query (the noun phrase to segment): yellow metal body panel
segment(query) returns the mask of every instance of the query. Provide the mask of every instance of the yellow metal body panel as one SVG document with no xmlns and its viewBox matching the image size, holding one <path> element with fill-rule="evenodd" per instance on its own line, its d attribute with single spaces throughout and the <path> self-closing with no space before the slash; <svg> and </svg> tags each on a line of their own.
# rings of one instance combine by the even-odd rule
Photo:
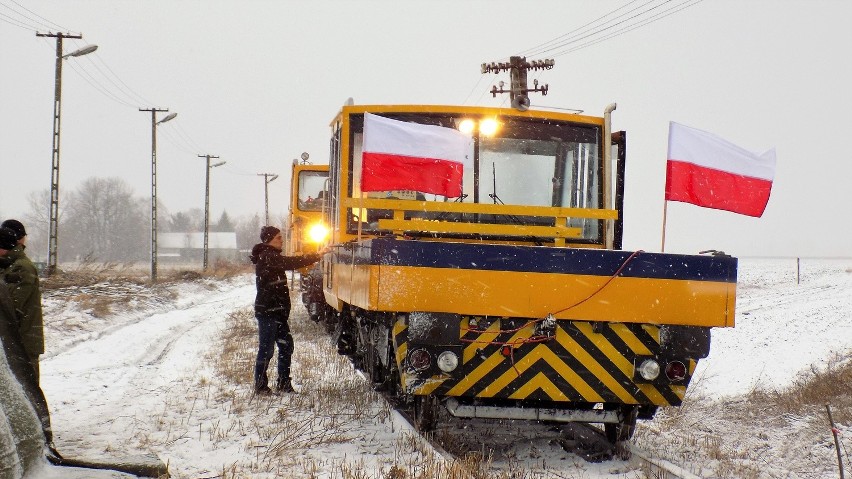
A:
<svg viewBox="0 0 852 479">
<path fill-rule="evenodd" d="M 618 277 L 605 286 L 610 277 L 542 273 L 394 266 L 356 266 L 358 282 L 347 285 L 341 276 L 339 297 L 356 299 L 355 292 L 343 293 L 347 288 L 358 289 L 367 287 L 373 290 L 368 297 L 361 293 L 352 304 L 366 310 L 405 312 L 419 311 L 448 312 L 468 315 L 542 318 L 553 312 L 558 319 L 577 319 L 596 321 L 729 327 L 734 325 L 734 311 L 730 304 L 736 293 L 736 283 L 642 278 Z"/>
</svg>

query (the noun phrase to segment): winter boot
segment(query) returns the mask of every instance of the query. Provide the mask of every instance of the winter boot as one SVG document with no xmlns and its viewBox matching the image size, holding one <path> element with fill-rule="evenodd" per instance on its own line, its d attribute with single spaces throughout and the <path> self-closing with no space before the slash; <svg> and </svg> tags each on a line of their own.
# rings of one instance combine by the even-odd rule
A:
<svg viewBox="0 0 852 479">
<path fill-rule="evenodd" d="M 284 379 L 279 379 L 276 384 L 276 391 L 280 393 L 294 393 L 295 391 L 292 385 L 291 378 L 286 378 Z"/>
</svg>

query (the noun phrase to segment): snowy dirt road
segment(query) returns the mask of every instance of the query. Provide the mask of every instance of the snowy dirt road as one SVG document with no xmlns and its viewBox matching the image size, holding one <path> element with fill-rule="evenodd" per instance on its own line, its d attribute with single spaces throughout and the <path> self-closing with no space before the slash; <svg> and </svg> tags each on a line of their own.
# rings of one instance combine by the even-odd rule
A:
<svg viewBox="0 0 852 479">
<path fill-rule="evenodd" d="M 90 456 L 98 452 L 106 456 L 122 446 L 115 443 L 117 438 L 133 436 L 140 416 L 162 414 L 165 397 L 196 375 L 201 365 L 200 360 L 211 344 L 211 338 L 218 335 L 231 311 L 245 307 L 253 300 L 254 286 L 245 282 L 230 289 L 210 291 L 184 307 L 147 315 L 138 314 L 131 320 L 95 334 L 96 338 L 81 342 L 46 359 L 42 364 L 42 384 L 50 404 L 57 447 L 66 456 Z"/>
</svg>

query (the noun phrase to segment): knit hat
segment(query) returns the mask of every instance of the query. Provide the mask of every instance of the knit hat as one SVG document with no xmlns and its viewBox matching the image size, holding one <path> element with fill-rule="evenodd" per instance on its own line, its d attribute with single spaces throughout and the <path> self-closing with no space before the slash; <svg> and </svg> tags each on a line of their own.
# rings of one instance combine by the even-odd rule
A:
<svg viewBox="0 0 852 479">
<path fill-rule="evenodd" d="M 280 233 L 280 229 L 273 226 L 262 226 L 260 234 L 260 238 L 263 243 L 267 243 L 271 241 L 274 237 Z"/>
<path fill-rule="evenodd" d="M 6 227 L 0 227 L 0 249 L 9 250 L 14 249 L 17 245 L 17 241 L 16 232 L 10 228 Z"/>
<path fill-rule="evenodd" d="M 19 221 L 14 219 L 7 219 L 0 226 L 11 229 L 16 235 L 16 240 L 19 240 L 25 236 L 27 236 L 27 234 L 23 224 Z"/>
</svg>

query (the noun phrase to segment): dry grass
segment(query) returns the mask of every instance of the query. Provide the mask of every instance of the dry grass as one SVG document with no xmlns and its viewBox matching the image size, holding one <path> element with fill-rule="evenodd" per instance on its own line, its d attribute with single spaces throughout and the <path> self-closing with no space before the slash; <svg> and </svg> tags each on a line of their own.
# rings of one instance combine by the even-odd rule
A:
<svg viewBox="0 0 852 479">
<path fill-rule="evenodd" d="M 824 367 L 812 366 L 810 370 L 798 376 L 791 386 L 779 391 L 754 390 L 748 397 L 749 402 L 756 404 L 764 404 L 776 414 L 792 414 L 803 415 L 815 410 L 824 409 L 825 404 L 831 404 L 834 420 L 839 423 L 852 423 L 852 351 L 842 355 L 836 354 L 828 359 Z"/>
<path fill-rule="evenodd" d="M 848 426 L 852 421 L 852 351 L 829 359 L 823 368 L 814 368 L 802 374 L 788 387 L 776 390 L 756 389 L 745 396 L 721 401 L 712 401 L 707 398 L 688 396 L 682 408 L 664 408 L 653 422 L 642 423 L 635 438 L 641 447 L 688 467 L 692 463 L 692 472 L 722 478 L 759 479 L 776 476 L 769 469 L 774 466 L 803 478 L 831 477 L 837 474 L 837 461 L 825 405 L 830 404 L 835 424 Z M 848 468 L 850 463 L 848 451 L 852 450 L 852 440 L 841 436 L 844 465 Z"/>
<path fill-rule="evenodd" d="M 131 264 L 114 262 L 100 263 L 92 261 L 84 261 L 72 266 L 63 265 L 64 267 L 51 276 L 41 280 L 41 286 L 46 291 L 58 289 L 90 286 L 107 281 L 115 281 L 142 284 L 147 281 L 146 276 L 136 267 Z"/>
<path fill-rule="evenodd" d="M 363 460 L 368 454 L 353 457 L 319 456 L 308 451 L 340 443 L 371 443 L 368 425 L 386 424 L 392 428 L 392 412 L 389 405 L 370 389 L 366 381 L 352 373 L 351 363 L 333 348 L 323 328 L 301 316 L 290 319 L 291 331 L 297 346 L 294 355 L 294 379 L 301 389 L 299 394 L 261 398 L 250 395 L 256 350 L 256 322 L 250 309 L 232 313 L 218 349 L 209 357 L 217 375 L 234 391 L 225 407 L 244 418 L 243 425 L 249 437 L 249 449 L 254 451 L 256 460 L 249 464 L 236 464 L 222 477 L 233 478 L 250 477 L 259 472 L 274 473 L 283 477 L 325 477 L 345 479 L 410 479 L 429 478 L 452 479 L 507 479 L 526 476 L 521 470 L 494 470 L 490 458 L 475 454 L 449 461 L 439 455 L 417 434 L 403 432 L 395 442 L 392 463 L 377 465 Z"/>
<path fill-rule="evenodd" d="M 84 261 L 73 266 L 63 265 L 63 269 L 41 281 L 44 296 L 57 298 L 78 303 L 82 311 L 87 311 L 92 317 L 104 319 L 116 311 L 137 310 L 148 305 L 174 299 L 175 293 L 171 286 L 183 282 L 213 281 L 228 279 L 252 271 L 248 264 L 218 260 L 206 271 L 180 270 L 163 270 L 156 284 L 151 284 L 149 270 L 138 265 L 119 263 L 99 263 L 91 261 Z"/>
<path fill-rule="evenodd" d="M 198 269 L 181 269 L 169 270 L 160 275 L 161 280 L 169 282 L 190 281 L 196 281 L 204 279 L 214 279 L 218 280 L 227 279 L 243 274 L 254 272 L 253 265 L 247 262 L 237 262 L 218 259 L 208 266 L 208 270 Z"/>
<path fill-rule="evenodd" d="M 43 289 L 47 291 L 65 288 L 84 287 L 106 282 L 112 282 L 142 284 L 150 284 L 150 266 L 130 263 L 107 262 L 103 263 L 87 260 L 74 264 L 64 264 L 54 275 L 42 279 L 41 284 Z M 158 269 L 158 284 L 164 284 L 207 279 L 219 280 L 228 279 L 243 274 L 253 272 L 253 267 L 250 263 L 229 261 L 217 259 L 205 271 L 200 268 L 194 269 L 173 269 L 162 264 Z"/>
</svg>

